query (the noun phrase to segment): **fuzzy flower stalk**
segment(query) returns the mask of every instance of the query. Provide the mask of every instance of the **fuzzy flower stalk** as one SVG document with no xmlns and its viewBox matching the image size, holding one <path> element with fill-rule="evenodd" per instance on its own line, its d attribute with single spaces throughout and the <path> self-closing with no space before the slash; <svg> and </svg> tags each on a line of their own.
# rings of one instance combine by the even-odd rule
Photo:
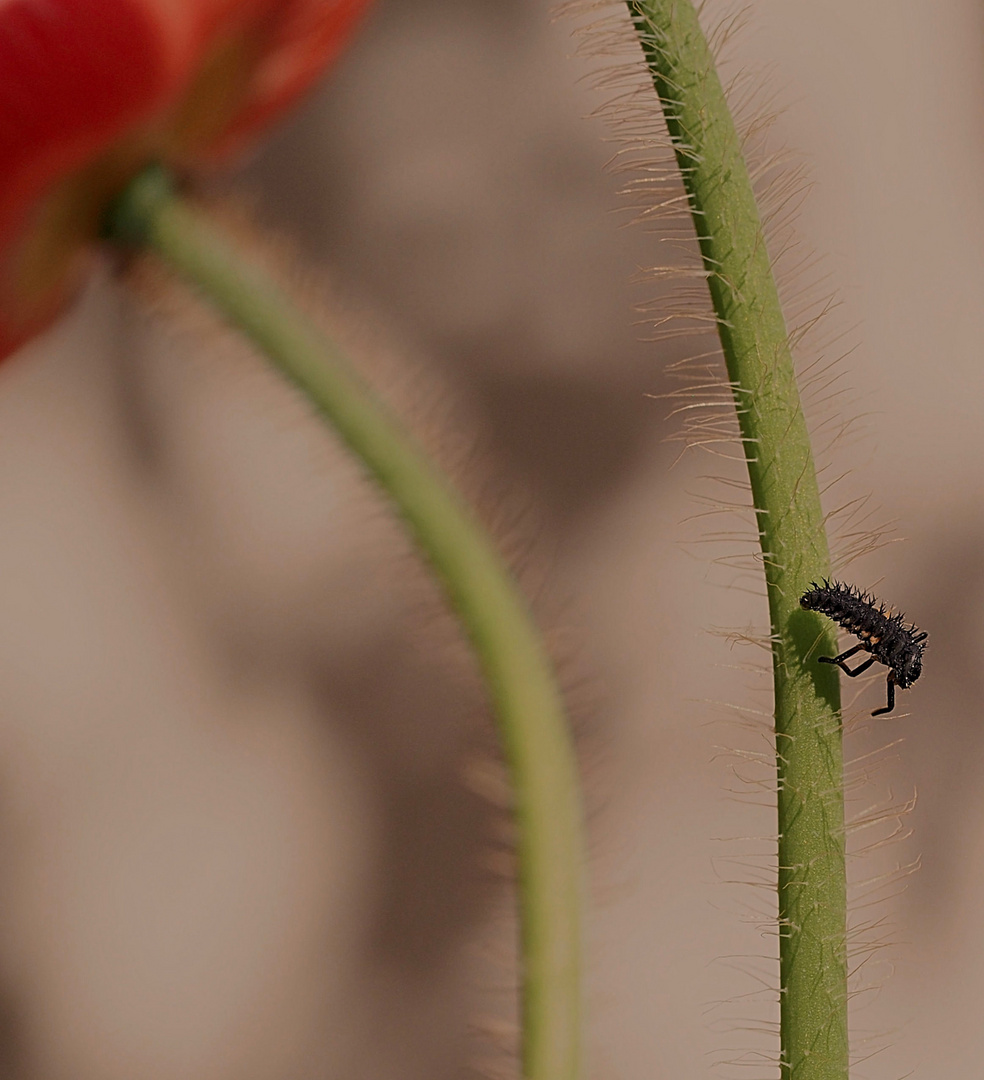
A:
<svg viewBox="0 0 984 1080">
<path fill-rule="evenodd" d="M 778 782 L 778 884 L 781 1047 L 780 1067 L 783 1080 L 845 1080 L 848 1074 L 845 848 L 842 739 L 837 671 L 817 663 L 817 656 L 837 653 L 832 625 L 816 613 L 802 610 L 798 600 L 814 580 L 829 576 L 829 553 L 814 462 L 795 377 L 791 349 L 748 170 L 708 44 L 691 0 L 626 0 L 662 109 L 689 201 L 735 403 L 761 543 L 771 624 Z"/>
<path fill-rule="evenodd" d="M 152 168 L 135 180 L 107 216 L 107 230 L 118 242 L 150 249 L 252 342 L 269 363 L 294 384 L 360 461 L 403 518 L 421 553 L 430 563 L 472 643 L 485 677 L 512 786 L 517 838 L 521 971 L 521 1044 L 524 1075 L 529 1080 L 578 1080 L 580 1049 L 580 908 L 583 866 L 580 797 L 576 763 L 562 698 L 542 639 L 508 569 L 487 534 L 447 480 L 322 332 L 260 270 L 250 267 L 203 215 L 176 193 L 167 174 Z"/>
<path fill-rule="evenodd" d="M 400 515 L 435 572 L 474 647 L 484 673 L 512 783 L 517 834 L 523 1068 L 528 1080 L 577 1080 L 580 1042 L 580 906 L 583 866 L 579 788 L 575 760 L 561 697 L 542 638 L 501 556 L 454 489 L 318 328 L 183 196 L 173 178 L 191 176 L 229 157 L 302 93 L 342 48 L 368 0 L 8 0 L 0 3 L 0 359 L 49 323 L 77 288 L 100 241 L 153 252 L 253 343 L 259 353 L 298 389 L 354 454 Z"/>
</svg>

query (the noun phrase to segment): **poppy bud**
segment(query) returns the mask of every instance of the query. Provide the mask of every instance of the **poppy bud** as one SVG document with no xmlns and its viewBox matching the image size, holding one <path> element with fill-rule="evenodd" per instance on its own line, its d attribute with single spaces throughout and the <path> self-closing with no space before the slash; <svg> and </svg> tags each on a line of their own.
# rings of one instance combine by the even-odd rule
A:
<svg viewBox="0 0 984 1080">
<path fill-rule="evenodd" d="M 107 204 L 148 162 L 159 161 L 186 171 L 229 156 L 292 103 L 340 51 L 368 0 L 7 0 L 0 4 L 0 359 L 52 319 L 80 280 Z"/>
</svg>

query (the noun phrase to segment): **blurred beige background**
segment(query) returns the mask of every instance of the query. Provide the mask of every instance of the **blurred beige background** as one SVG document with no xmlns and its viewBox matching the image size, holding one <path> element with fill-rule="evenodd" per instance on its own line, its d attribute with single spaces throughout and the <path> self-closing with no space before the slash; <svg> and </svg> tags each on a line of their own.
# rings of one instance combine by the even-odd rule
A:
<svg viewBox="0 0 984 1080">
<path fill-rule="evenodd" d="M 449 1078 L 476 1067 L 508 1073 L 511 1059 L 477 1030 L 510 1014 L 508 897 L 490 868 L 502 822 L 469 781 L 492 743 L 474 678 L 385 515 L 303 409 L 246 354 L 164 331 L 105 273 L 64 321 L 0 372 L 0 789 L 0 1076 L 27 1080 Z M 741 640 L 765 623 L 764 600 L 741 587 L 704 538 L 741 525 L 699 518 L 717 462 L 669 442 L 666 366 L 688 353 L 686 343 L 648 345 L 633 307 L 654 291 L 631 280 L 661 257 L 658 237 L 622 226 L 605 125 L 583 118 L 603 101 L 547 0 L 381 0 L 358 42 L 320 91 L 243 170 L 239 183 L 258 194 L 261 212 L 335 278 L 346 323 L 369 322 L 393 369 L 405 355 L 415 377 L 381 376 L 432 427 L 449 407 L 468 430 L 471 483 L 528 554 L 529 579 L 562 653 L 584 739 L 592 834 L 589 1008 L 590 1075 L 617 1078 L 774 1076 L 775 973 L 769 871 L 774 826 L 753 754 L 767 753 L 765 653 Z M 837 410 L 862 419 L 859 437 L 834 442 L 826 476 L 850 472 L 829 505 L 871 493 L 877 522 L 894 518 L 893 543 L 854 562 L 845 575 L 905 609 L 931 635 L 925 675 L 889 721 L 865 721 L 883 694 L 883 674 L 848 692 L 853 813 L 862 824 L 919 793 L 899 838 L 890 820 L 852 833 L 857 922 L 856 1075 L 874 1080 L 973 1071 L 981 1057 L 984 936 L 976 927 L 984 838 L 984 729 L 979 722 L 984 584 L 981 364 L 984 215 L 984 16 L 977 4 L 758 3 L 731 49 L 733 69 L 766 66 L 782 112 L 772 138 L 804 155 L 813 184 L 797 227 L 842 300 L 828 327 L 847 334 L 824 355 L 844 354 Z"/>
</svg>

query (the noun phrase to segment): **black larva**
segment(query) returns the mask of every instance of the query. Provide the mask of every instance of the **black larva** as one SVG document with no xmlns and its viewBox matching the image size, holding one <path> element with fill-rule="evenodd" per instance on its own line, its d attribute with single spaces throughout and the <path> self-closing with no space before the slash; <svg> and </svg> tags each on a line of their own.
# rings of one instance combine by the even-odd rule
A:
<svg viewBox="0 0 984 1080">
<path fill-rule="evenodd" d="M 916 626 L 903 623 L 904 615 L 890 615 L 874 597 L 859 589 L 839 582 L 823 580 L 822 585 L 811 583 L 811 589 L 800 598 L 802 608 L 823 613 L 860 639 L 859 644 L 835 657 L 819 657 L 819 662 L 835 664 L 847 675 L 853 677 L 863 673 L 877 660 L 888 667 L 886 707 L 873 711 L 872 716 L 891 713 L 895 706 L 895 688 L 908 689 L 921 675 L 923 651 L 928 634 L 919 632 Z M 861 650 L 871 653 L 871 657 L 853 670 L 848 668 L 845 661 Z"/>
</svg>

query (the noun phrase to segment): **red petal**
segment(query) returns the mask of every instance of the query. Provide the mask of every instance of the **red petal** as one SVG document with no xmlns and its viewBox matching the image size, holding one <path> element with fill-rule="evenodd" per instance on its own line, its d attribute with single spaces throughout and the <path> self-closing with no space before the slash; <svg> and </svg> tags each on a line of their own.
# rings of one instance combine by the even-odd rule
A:
<svg viewBox="0 0 984 1080">
<path fill-rule="evenodd" d="M 277 13 L 271 39 L 253 79 L 251 95 L 219 149 L 222 153 L 231 144 L 237 144 L 285 110 L 308 88 L 344 47 L 371 0 L 295 0 L 276 5 Z"/>
<path fill-rule="evenodd" d="M 91 245 L 104 204 L 138 168 L 155 157 L 183 162 L 228 151 L 285 108 L 339 51 L 368 0 L 0 0 L 0 358 L 37 328 L 71 288 L 73 269 Z"/>
</svg>

